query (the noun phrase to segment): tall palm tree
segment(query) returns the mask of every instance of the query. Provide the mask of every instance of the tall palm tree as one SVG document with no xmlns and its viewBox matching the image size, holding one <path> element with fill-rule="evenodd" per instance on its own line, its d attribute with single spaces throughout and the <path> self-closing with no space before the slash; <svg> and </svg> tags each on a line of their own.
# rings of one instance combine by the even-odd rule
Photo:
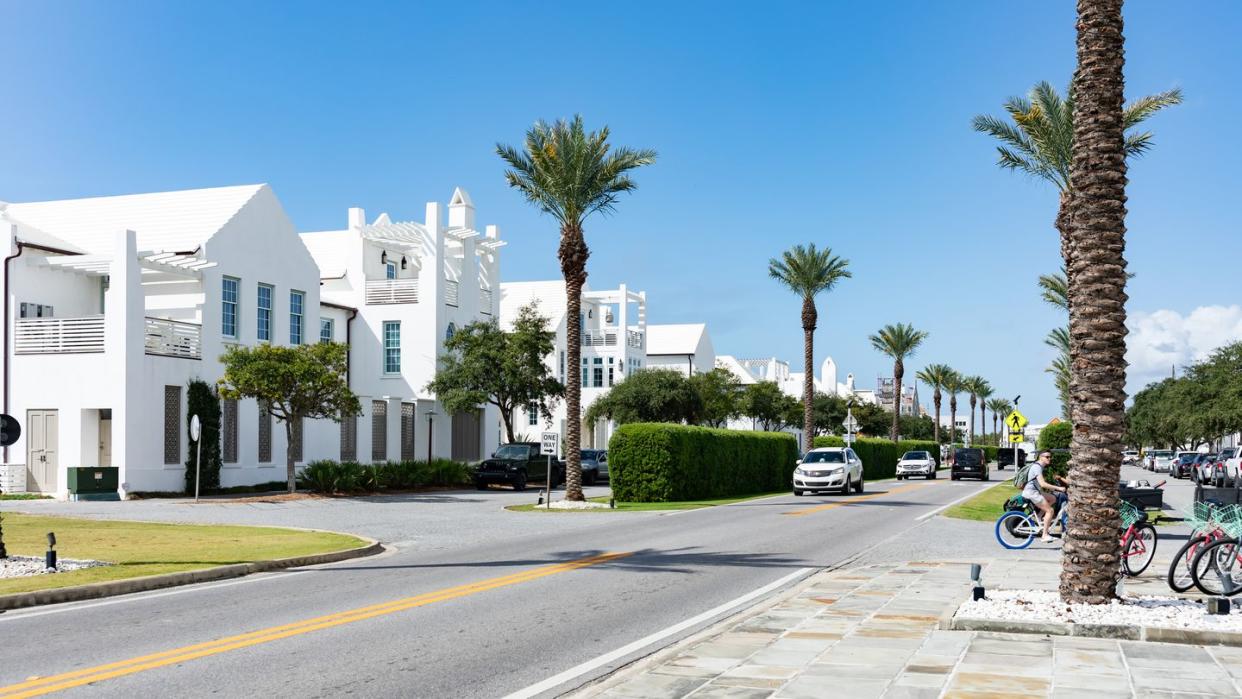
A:
<svg viewBox="0 0 1242 699">
<path fill-rule="evenodd" d="M 963 392 L 963 376 L 954 370 L 944 381 L 944 391 L 950 396 L 950 445 L 956 443 L 956 424 L 957 394 Z"/>
<path fill-rule="evenodd" d="M 1077 100 L 1070 176 L 1075 188 L 1067 269 L 1070 315 L 1071 370 L 1070 403 L 1073 432 L 1071 447 L 1073 488 L 1070 492 L 1070 517 L 1063 551 L 1060 596 L 1067 603 L 1106 604 L 1115 598 L 1120 559 L 1117 532 L 1120 526 L 1117 498 L 1125 420 L 1126 280 L 1125 233 L 1127 154 L 1130 149 L 1124 103 L 1124 49 L 1122 0 L 1077 0 L 1077 66 L 1072 87 Z"/>
<path fill-rule="evenodd" d="M 656 161 L 656 151 L 646 149 L 614 148 L 608 142 L 610 131 L 605 125 L 599 132 L 585 130 L 581 115 L 569 121 L 561 120 L 551 124 L 539 120 L 528 130 L 522 149 L 497 143 L 497 153 L 510 168 L 504 173 L 508 184 L 522 193 L 527 201 L 555 219 L 560 225 L 559 259 L 566 288 L 566 364 L 575 373 L 580 363 L 580 317 L 581 290 L 587 278 L 586 262 L 590 254 L 584 236 L 584 221 L 593 213 L 611 213 L 621 194 L 633 191 L 637 186 L 628 173 Z M 579 381 L 568 381 L 565 393 L 567 421 L 565 438 L 566 460 L 566 499 L 582 501 L 580 449 L 581 437 L 580 409 L 581 387 Z"/>
<path fill-rule="evenodd" d="M 993 412 L 993 429 L 998 441 L 998 446 L 1002 446 L 1000 440 L 999 420 L 1001 415 L 1006 414 L 1011 410 L 1011 405 L 1006 399 L 1000 398 L 992 398 L 987 401 L 987 407 Z"/>
<path fill-rule="evenodd" d="M 902 386 L 902 381 L 904 374 L 904 360 L 913 355 L 929 334 L 925 331 L 915 330 L 912 325 L 899 323 L 887 325 L 868 338 L 873 348 L 893 359 L 894 396 L 892 425 L 890 435 L 892 441 L 897 441 L 899 433 L 899 422 Z"/>
<path fill-rule="evenodd" d="M 946 382 L 954 373 L 951 367 L 945 364 L 932 364 L 917 372 L 916 378 L 929 385 L 934 390 L 932 394 L 935 414 L 934 433 L 934 439 L 939 445 L 940 441 L 940 422 L 942 399 L 942 391 L 946 386 Z"/>
<path fill-rule="evenodd" d="M 975 434 L 975 424 L 974 420 L 976 407 L 978 399 L 978 390 L 982 388 L 984 383 L 984 378 L 974 375 L 962 377 L 961 387 L 963 392 L 969 394 L 970 414 L 970 427 L 968 433 L 973 442 Z"/>
<path fill-rule="evenodd" d="M 981 435 L 986 435 L 986 409 L 988 401 L 994 394 L 994 389 L 989 382 L 985 380 L 978 388 L 977 395 L 979 399 L 980 419 L 980 431 Z"/>
<path fill-rule="evenodd" d="M 770 258 L 768 270 L 770 277 L 778 281 L 802 298 L 801 318 L 804 335 L 804 354 L 803 429 L 805 445 L 808 449 L 812 446 L 814 431 L 813 400 L 814 396 L 813 351 L 813 336 L 817 323 L 818 314 L 814 299 L 819 293 L 830 291 L 840 279 L 853 277 L 848 269 L 849 261 L 834 255 L 829 247 L 818 250 L 812 242 L 809 246 L 796 245 L 782 254 L 781 258 Z"/>
</svg>

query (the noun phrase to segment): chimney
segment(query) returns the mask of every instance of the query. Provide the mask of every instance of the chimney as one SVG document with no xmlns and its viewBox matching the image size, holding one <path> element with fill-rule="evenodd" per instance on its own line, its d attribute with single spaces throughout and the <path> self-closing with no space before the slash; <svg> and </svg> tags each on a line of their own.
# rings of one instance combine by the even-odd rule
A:
<svg viewBox="0 0 1242 699">
<path fill-rule="evenodd" d="M 499 227 L 496 225 L 487 225 L 485 231 L 485 237 L 490 240 L 498 240 L 500 235 Z"/>
<path fill-rule="evenodd" d="M 355 207 L 348 208 L 348 228 L 352 230 L 356 229 L 360 229 L 365 226 L 365 211 L 363 208 Z"/>
<path fill-rule="evenodd" d="M 474 206 L 468 194 L 460 187 L 456 187 L 449 203 L 449 227 L 473 229 L 474 225 Z"/>
</svg>

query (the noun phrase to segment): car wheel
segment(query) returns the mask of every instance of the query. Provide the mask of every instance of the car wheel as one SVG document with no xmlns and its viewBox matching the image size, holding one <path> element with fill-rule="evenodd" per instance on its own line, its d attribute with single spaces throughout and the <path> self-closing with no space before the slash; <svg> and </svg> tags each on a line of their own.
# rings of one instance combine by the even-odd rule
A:
<svg viewBox="0 0 1242 699">
<path fill-rule="evenodd" d="M 524 491 L 526 488 L 527 480 L 525 472 L 521 472 L 513 479 L 512 486 L 514 491 Z"/>
<path fill-rule="evenodd" d="M 926 477 L 927 480 L 931 480 L 936 479 L 937 475 L 935 470 L 934 469 L 930 471 L 929 472 Z"/>
<path fill-rule="evenodd" d="M 585 485 L 590 486 L 594 486 L 597 481 L 597 472 L 593 470 L 589 471 L 583 473 Z"/>
<path fill-rule="evenodd" d="M 851 491 L 851 482 L 847 472 L 846 478 L 843 484 L 836 492 L 840 495 L 848 495 Z"/>
<path fill-rule="evenodd" d="M 983 481 L 988 481 L 990 480 L 990 476 L 989 472 L 985 471 L 982 476 L 981 479 Z"/>
<path fill-rule="evenodd" d="M 475 482 L 476 489 L 482 491 L 488 490 L 488 485 L 485 481 L 477 480 Z"/>
<path fill-rule="evenodd" d="M 899 475 L 896 476 L 896 480 L 901 481 L 902 479 L 903 481 L 905 477 L 904 476 L 899 474 Z"/>
<path fill-rule="evenodd" d="M 860 494 L 864 492 L 864 479 L 863 474 L 860 473 L 858 480 L 855 486 L 855 492 Z"/>
<path fill-rule="evenodd" d="M 956 474 L 952 474 L 951 472 L 951 481 L 957 481 L 958 479 L 958 475 Z"/>
<path fill-rule="evenodd" d="M 804 491 L 796 488 L 794 489 L 793 490 L 793 495 L 796 496 L 802 496 L 804 495 Z"/>
</svg>

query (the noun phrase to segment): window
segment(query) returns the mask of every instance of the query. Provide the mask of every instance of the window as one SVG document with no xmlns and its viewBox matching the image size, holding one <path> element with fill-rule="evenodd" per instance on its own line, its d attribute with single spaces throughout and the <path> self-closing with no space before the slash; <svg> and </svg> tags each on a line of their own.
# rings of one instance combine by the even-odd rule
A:
<svg viewBox="0 0 1242 699">
<path fill-rule="evenodd" d="M 400 321 L 384 321 L 383 326 L 383 373 L 388 374 L 401 374 L 400 338 Z"/>
<path fill-rule="evenodd" d="M 334 339 L 334 319 L 328 318 L 320 318 L 320 343 L 331 343 Z"/>
<path fill-rule="evenodd" d="M 222 319 L 221 334 L 225 337 L 234 339 L 238 338 L 238 327 L 239 321 L 238 316 L 239 286 L 240 280 L 225 276 L 222 280 Z"/>
<path fill-rule="evenodd" d="M 593 386 L 597 388 L 603 387 L 604 378 L 603 357 L 595 357 L 593 361 Z"/>
<path fill-rule="evenodd" d="M 404 401 L 401 405 L 401 414 L 400 433 L 401 441 L 400 445 L 401 453 L 401 459 L 405 461 L 415 460 L 415 405 Z"/>
<path fill-rule="evenodd" d="M 528 416 L 528 422 L 529 426 L 538 426 L 539 409 L 538 411 L 539 404 L 537 402 L 533 401 L 528 404 L 527 408 Z"/>
<path fill-rule="evenodd" d="M 615 357 L 608 357 L 608 364 L 607 385 L 610 386 L 614 385 L 614 373 Z"/>
<path fill-rule="evenodd" d="M 447 327 L 446 332 L 446 342 L 452 339 L 456 332 L 456 327 L 454 322 L 450 322 Z"/>
<path fill-rule="evenodd" d="M 257 288 L 257 340 L 271 342 L 271 333 L 273 287 L 265 284 L 259 284 Z"/>
<path fill-rule="evenodd" d="M 297 345 L 302 344 L 303 338 L 303 324 L 305 293 L 300 291 L 290 291 L 290 345 Z"/>
<path fill-rule="evenodd" d="M 292 458 L 295 463 L 303 460 L 303 418 L 298 418 L 292 425 L 291 435 L 292 441 L 291 447 Z"/>
<path fill-rule="evenodd" d="M 340 459 L 342 462 L 353 461 L 357 460 L 357 417 L 352 416 L 348 417 L 343 417 L 340 424 Z"/>
<path fill-rule="evenodd" d="M 391 280 L 397 279 L 397 266 L 395 262 L 390 261 L 385 263 L 385 269 L 386 279 Z"/>
<path fill-rule="evenodd" d="M 581 387 L 589 387 L 589 360 L 585 357 L 581 359 Z"/>
<path fill-rule="evenodd" d="M 387 460 L 386 442 L 387 438 L 387 402 L 380 400 L 372 401 L 372 450 L 371 457 L 373 462 L 382 462 Z"/>
<path fill-rule="evenodd" d="M 177 385 L 166 385 L 164 393 L 164 463 L 168 465 L 180 463 L 181 457 L 180 425 L 181 411 L 181 387 Z"/>
<path fill-rule="evenodd" d="M 49 318 L 54 317 L 54 306 L 22 302 L 20 306 L 19 314 L 21 318 Z"/>
<path fill-rule="evenodd" d="M 566 377 L 566 354 L 563 350 L 560 353 L 560 374 L 559 374 L 561 383 L 564 384 Z"/>
<path fill-rule="evenodd" d="M 110 275 L 105 275 L 100 278 L 100 314 L 106 313 L 106 294 L 110 287 Z"/>
<path fill-rule="evenodd" d="M 272 459 L 272 418 L 268 404 L 260 400 L 258 407 L 258 453 L 257 455 L 259 463 L 271 463 Z"/>
<path fill-rule="evenodd" d="M 222 402 L 222 462 L 233 464 L 238 463 L 238 404 L 237 400 L 227 399 Z"/>
</svg>

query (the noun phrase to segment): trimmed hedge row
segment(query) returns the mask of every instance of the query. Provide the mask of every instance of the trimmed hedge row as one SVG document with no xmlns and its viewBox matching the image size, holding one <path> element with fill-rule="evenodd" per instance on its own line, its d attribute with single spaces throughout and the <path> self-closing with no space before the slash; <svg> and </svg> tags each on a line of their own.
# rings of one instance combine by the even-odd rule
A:
<svg viewBox="0 0 1242 699">
<path fill-rule="evenodd" d="M 792 487 L 792 473 L 799 455 L 796 440 L 792 434 L 729 430 L 662 423 L 632 423 L 620 426 L 609 441 L 610 483 L 615 499 L 627 502 L 670 502 L 719 498 L 780 490 Z"/>
<path fill-rule="evenodd" d="M 853 445 L 854 452 L 864 461 L 864 480 L 877 480 L 895 477 L 897 463 L 906 451 L 929 451 L 941 467 L 939 445 L 933 441 L 915 440 L 903 440 L 896 442 L 880 438 L 858 438 Z M 813 447 L 844 447 L 844 440 L 837 436 L 821 436 L 814 438 Z"/>
<path fill-rule="evenodd" d="M 430 461 L 408 461 L 367 464 L 321 460 L 311 462 L 299 473 L 297 483 L 299 490 L 310 490 L 324 494 L 365 492 L 369 493 L 384 490 L 406 490 L 428 486 L 443 486 L 466 485 L 472 481 L 473 469 L 468 464 L 442 459 Z"/>
</svg>

